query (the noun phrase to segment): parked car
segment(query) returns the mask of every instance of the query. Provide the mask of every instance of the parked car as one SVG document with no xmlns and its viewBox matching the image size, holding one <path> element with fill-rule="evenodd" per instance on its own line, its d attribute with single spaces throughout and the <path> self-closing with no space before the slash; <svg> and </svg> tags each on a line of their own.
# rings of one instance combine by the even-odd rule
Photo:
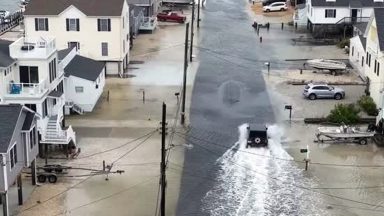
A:
<svg viewBox="0 0 384 216">
<path fill-rule="evenodd" d="M 182 15 L 177 14 L 179 13 L 171 12 L 167 12 L 163 13 L 159 13 L 157 16 L 157 19 L 160 21 L 173 21 L 181 23 L 184 23 L 186 19 L 186 17 Z"/>
<path fill-rule="evenodd" d="M 276 2 L 287 2 L 284 0 L 263 0 L 262 3 L 263 6 L 266 6 Z"/>
<path fill-rule="evenodd" d="M 338 100 L 343 99 L 345 96 L 345 92 L 343 89 L 336 87 L 330 86 L 326 84 L 317 84 L 311 83 L 307 85 L 306 85 L 304 89 L 303 94 L 307 99 L 314 100 L 320 98 L 332 98 Z"/>
<path fill-rule="evenodd" d="M 265 125 L 253 124 L 249 124 L 247 128 L 248 132 L 248 136 L 247 141 L 246 148 L 251 147 L 264 147 L 268 145 L 268 140 L 267 129 L 268 129 Z"/>
<path fill-rule="evenodd" d="M 265 12 L 278 11 L 284 11 L 288 9 L 288 8 L 285 2 L 276 2 L 274 3 L 273 3 L 269 5 L 263 7 L 263 11 Z"/>
</svg>

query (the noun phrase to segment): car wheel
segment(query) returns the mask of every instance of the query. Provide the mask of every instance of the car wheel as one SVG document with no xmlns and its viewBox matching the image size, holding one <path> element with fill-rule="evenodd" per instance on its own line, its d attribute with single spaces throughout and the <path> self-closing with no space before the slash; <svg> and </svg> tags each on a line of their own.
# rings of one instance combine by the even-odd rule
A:
<svg viewBox="0 0 384 216">
<path fill-rule="evenodd" d="M 284 11 L 286 9 L 282 8 L 281 7 L 280 11 Z"/>
<path fill-rule="evenodd" d="M 310 94 L 308 98 L 311 100 L 315 100 L 317 98 L 315 94 Z"/>
<path fill-rule="evenodd" d="M 342 99 L 342 95 L 338 93 L 337 94 L 336 93 L 334 97 L 337 101 L 338 100 Z"/>
<path fill-rule="evenodd" d="M 270 11 L 270 9 L 267 9 L 266 12 L 269 13 Z"/>
</svg>

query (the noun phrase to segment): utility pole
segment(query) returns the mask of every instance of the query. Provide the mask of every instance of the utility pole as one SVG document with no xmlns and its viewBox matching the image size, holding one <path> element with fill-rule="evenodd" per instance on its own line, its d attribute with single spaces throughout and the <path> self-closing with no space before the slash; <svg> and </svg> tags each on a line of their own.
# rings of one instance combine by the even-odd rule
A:
<svg viewBox="0 0 384 216">
<path fill-rule="evenodd" d="M 193 47 L 194 31 L 194 27 L 195 13 L 195 0 L 192 0 L 192 13 L 191 28 L 191 37 L 190 52 L 190 60 L 192 63 Z"/>
<path fill-rule="evenodd" d="M 201 22 L 200 15 L 200 9 L 201 5 L 200 7 L 201 1 L 202 0 L 198 0 L 198 5 L 197 20 L 197 28 L 201 27 L 200 26 L 200 20 Z"/>
<path fill-rule="evenodd" d="M 161 177 L 160 181 L 161 185 L 161 197 L 160 212 L 160 216 L 165 216 L 165 202 L 166 182 L 166 164 L 165 160 L 166 156 L 165 142 L 166 134 L 166 105 L 163 101 L 162 110 L 162 119 L 161 126 L 162 124 L 161 143 Z"/>
<path fill-rule="evenodd" d="M 186 28 L 185 41 L 184 66 L 183 83 L 182 101 L 181 119 L 181 124 L 184 125 L 185 121 L 185 107 L 186 89 L 186 84 L 187 74 L 188 62 L 187 57 L 188 59 L 188 47 L 189 23 L 186 23 Z"/>
</svg>

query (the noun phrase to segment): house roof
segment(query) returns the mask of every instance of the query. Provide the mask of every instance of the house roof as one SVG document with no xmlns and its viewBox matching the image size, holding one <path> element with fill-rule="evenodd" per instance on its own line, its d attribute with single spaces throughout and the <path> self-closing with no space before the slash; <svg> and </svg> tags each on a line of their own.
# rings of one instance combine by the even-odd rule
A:
<svg viewBox="0 0 384 216">
<path fill-rule="evenodd" d="M 63 92 L 58 91 L 54 90 L 52 91 L 48 94 L 48 97 L 59 98 L 63 95 Z"/>
<path fill-rule="evenodd" d="M 10 143 L 20 115 L 20 113 L 22 109 L 22 105 L 17 104 L 19 105 L 0 105 L 0 153 L 6 153 L 11 143 Z"/>
<path fill-rule="evenodd" d="M 374 10 L 374 14 L 376 23 L 378 38 L 379 46 L 381 51 L 384 51 L 384 8 L 375 8 Z"/>
<path fill-rule="evenodd" d="M 359 38 L 364 49 L 365 51 L 366 47 L 366 39 L 363 35 L 359 35 Z"/>
<path fill-rule="evenodd" d="M 368 23 L 369 22 L 360 22 L 362 23 L 357 23 L 353 25 L 354 27 L 358 29 L 358 30 L 364 34 L 364 33 L 366 30 Z"/>
<path fill-rule="evenodd" d="M 26 131 L 30 130 L 35 117 L 35 113 L 29 112 L 27 112 L 25 120 L 23 125 L 22 130 L 26 130 Z"/>
<path fill-rule="evenodd" d="M 10 57 L 9 50 L 9 45 L 13 43 L 12 41 L 2 40 L 0 40 L 0 67 L 7 67 L 11 65 L 11 64 L 16 61 Z"/>
<path fill-rule="evenodd" d="M 71 61 L 64 69 L 65 75 L 66 77 L 73 76 L 81 78 L 92 81 L 97 81 L 95 80 L 99 77 L 105 66 L 104 62 L 95 61 L 95 60 L 78 55 L 76 55 Z"/>
<path fill-rule="evenodd" d="M 365 7 L 384 7 L 384 2 L 375 2 L 372 0 L 337 0 L 332 2 L 324 0 L 311 0 L 311 5 L 315 7 L 350 7 L 354 8 L 354 7 L 358 8 Z"/>
<path fill-rule="evenodd" d="M 58 52 L 58 59 L 61 60 L 65 58 L 72 50 L 73 49 L 75 48 L 73 47 L 71 47 L 66 49 L 60 50 Z"/>
<path fill-rule="evenodd" d="M 58 15 L 70 6 L 72 5 L 74 6 L 88 16 L 121 16 L 123 6 L 125 0 L 32 0 L 28 5 L 25 10 L 24 15 Z"/>
</svg>

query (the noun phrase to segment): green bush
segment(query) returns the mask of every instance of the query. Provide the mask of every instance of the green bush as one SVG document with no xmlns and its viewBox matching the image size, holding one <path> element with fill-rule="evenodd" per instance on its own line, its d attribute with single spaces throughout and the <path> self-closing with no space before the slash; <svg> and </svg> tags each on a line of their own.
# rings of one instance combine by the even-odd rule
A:
<svg viewBox="0 0 384 216">
<path fill-rule="evenodd" d="M 341 124 L 341 123 L 350 124 L 358 123 L 359 119 L 360 119 L 359 115 L 360 109 L 353 104 L 337 104 L 327 117 L 327 119 L 329 122 Z"/>
<path fill-rule="evenodd" d="M 337 45 L 338 47 L 343 49 L 344 48 L 346 47 L 344 46 L 348 46 L 349 48 L 350 44 L 350 39 L 348 38 L 344 38 L 346 39 L 342 39 Z"/>
<path fill-rule="evenodd" d="M 372 116 L 376 116 L 378 113 L 377 107 L 375 103 L 372 98 L 373 97 L 367 96 L 361 96 L 357 103 L 361 108 L 361 109 L 369 115 Z"/>
</svg>

